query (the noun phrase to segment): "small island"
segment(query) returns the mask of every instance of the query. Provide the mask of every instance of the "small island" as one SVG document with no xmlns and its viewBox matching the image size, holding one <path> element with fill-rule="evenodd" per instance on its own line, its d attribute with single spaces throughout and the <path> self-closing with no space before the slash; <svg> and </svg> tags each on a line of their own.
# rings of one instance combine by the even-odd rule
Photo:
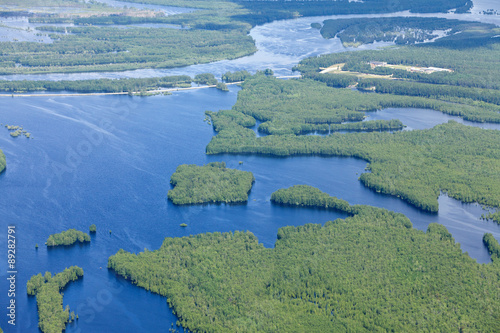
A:
<svg viewBox="0 0 500 333">
<path fill-rule="evenodd" d="M 175 188 L 168 192 L 168 197 L 173 203 L 178 205 L 208 203 L 239 203 L 248 201 L 248 194 L 251 189 L 255 179 L 252 173 L 228 168 L 224 162 L 214 162 L 203 166 L 191 165 L 180 165 L 172 176 L 170 182 Z"/>
<path fill-rule="evenodd" d="M 63 295 L 59 292 L 71 281 L 75 281 L 84 275 L 83 269 L 77 266 L 71 266 L 70 268 L 66 268 L 63 272 L 59 273 L 52 277 L 51 272 L 46 272 L 43 277 L 40 273 L 31 277 L 26 286 L 28 295 L 35 296 L 36 294 L 39 322 L 38 326 L 43 333 L 48 332 L 53 333 L 65 331 L 66 323 L 74 318 L 74 313 L 69 311 L 69 305 L 64 310 L 62 306 L 63 300 Z"/>
<path fill-rule="evenodd" d="M 1 149 L 0 150 L 0 173 L 3 172 L 6 167 L 6 160 L 5 155 Z"/>
<path fill-rule="evenodd" d="M 62 245 L 66 246 L 71 245 L 77 242 L 77 241 L 81 243 L 90 242 L 90 237 L 87 233 L 74 229 L 70 229 L 61 233 L 55 234 L 50 235 L 45 244 L 49 247 Z"/>
</svg>

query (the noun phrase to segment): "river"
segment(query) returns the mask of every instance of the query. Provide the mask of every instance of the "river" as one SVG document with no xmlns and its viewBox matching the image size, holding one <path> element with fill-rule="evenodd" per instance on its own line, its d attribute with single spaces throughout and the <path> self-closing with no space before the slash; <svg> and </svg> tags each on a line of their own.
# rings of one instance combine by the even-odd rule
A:
<svg viewBox="0 0 500 333">
<path fill-rule="evenodd" d="M 0 98 L 0 123 L 21 126 L 33 134 L 33 139 L 10 137 L 6 129 L 0 127 L 0 145 L 7 157 L 8 168 L 0 177 L 3 190 L 0 211 L 4 224 L 16 225 L 17 253 L 17 332 L 37 332 L 36 299 L 25 294 L 26 281 L 33 275 L 47 270 L 56 273 L 72 265 L 78 265 L 86 271 L 83 280 L 71 283 L 64 291 L 64 307 L 67 303 L 81 318 L 68 326 L 66 332 L 165 332 L 177 320 L 168 308 L 165 298 L 152 294 L 117 277 L 106 270 L 107 258 L 121 248 L 133 252 L 158 249 L 164 237 L 178 237 L 207 232 L 245 230 L 253 232 L 266 247 L 273 247 L 278 229 L 283 226 L 326 222 L 346 215 L 325 210 L 283 207 L 270 204 L 271 192 L 297 184 L 307 184 L 355 204 L 366 204 L 390 209 L 408 215 L 416 229 L 425 230 L 430 222 L 437 222 L 446 226 L 464 251 L 481 263 L 489 262 L 489 256 L 481 241 L 482 235 L 489 231 L 500 240 L 500 226 L 477 219 L 483 212 L 479 205 L 461 203 L 444 195 L 439 198 L 439 214 L 425 213 L 397 198 L 376 193 L 364 187 L 358 180 L 366 165 L 366 161 L 350 158 L 298 157 L 280 158 L 246 155 L 229 155 L 209 156 L 204 153 L 206 145 L 215 133 L 203 120 L 205 110 L 229 109 L 235 103 L 239 87 L 231 86 L 228 94 L 212 88 L 180 92 L 168 96 L 139 97 L 117 96 L 14 98 Z M 269 67 L 285 75 L 300 59 L 312 55 L 345 50 L 337 40 L 324 41 L 309 25 L 324 18 L 302 18 L 297 20 L 281 21 L 253 28 L 252 33 L 260 50 L 254 55 L 236 60 L 161 71 L 143 70 L 118 73 L 56 74 L 29 77 L 55 79 L 129 75 L 133 77 L 204 72 L 222 73 L 227 70 L 246 69 L 253 71 Z M 229 167 L 253 172 L 256 180 L 246 205 L 206 205 L 177 207 L 166 199 L 170 177 L 179 164 L 203 164 L 214 161 L 225 161 Z M 389 109 L 369 114 L 374 119 L 399 118 L 412 129 L 423 129 L 455 118 L 435 111 L 407 109 Z M 89 245 L 49 249 L 43 245 L 49 234 L 72 228 L 87 231 L 91 223 L 97 224 L 97 232 Z M 0 262 L 0 290 L 6 290 L 6 259 Z M 0 307 L 6 309 L 7 297 L 0 297 Z M 3 329 L 9 326 L 2 314 L 0 324 Z M 6 248 L 6 239 L 1 238 L 0 247 Z M 184 222 L 189 225 L 185 229 L 178 225 Z"/>
</svg>

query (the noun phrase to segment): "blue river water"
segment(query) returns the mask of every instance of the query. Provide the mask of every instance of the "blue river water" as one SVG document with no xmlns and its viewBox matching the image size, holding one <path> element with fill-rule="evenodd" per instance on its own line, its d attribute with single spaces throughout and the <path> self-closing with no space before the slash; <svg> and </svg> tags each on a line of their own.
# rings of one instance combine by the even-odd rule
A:
<svg viewBox="0 0 500 333">
<path fill-rule="evenodd" d="M 277 158 L 249 155 L 205 155 L 205 147 L 215 133 L 203 120 L 205 110 L 229 109 L 235 103 L 239 87 L 231 86 L 228 94 L 215 89 L 202 89 L 152 97 L 106 96 L 0 98 L 0 123 L 21 126 L 32 134 L 33 139 L 10 137 L 8 130 L 0 126 L 0 147 L 6 155 L 9 167 L 0 176 L 2 195 L 0 203 L 1 228 L 16 225 L 17 275 L 16 287 L 17 325 L 13 331 L 4 313 L 0 314 L 0 326 L 7 332 L 38 332 L 36 298 L 26 296 L 25 284 L 32 275 L 49 271 L 56 273 L 74 264 L 84 268 L 85 276 L 79 281 L 70 283 L 64 291 L 64 306 L 69 305 L 80 317 L 78 321 L 67 326 L 67 332 L 166 332 L 176 321 L 164 298 L 137 287 L 107 271 L 107 258 L 121 248 L 135 253 L 159 248 L 164 237 L 179 237 L 206 232 L 220 232 L 246 230 L 253 232 L 264 246 L 273 248 L 279 227 L 324 222 L 346 216 L 339 213 L 316 209 L 282 207 L 270 204 L 271 192 L 297 184 L 307 184 L 355 204 L 365 204 L 382 207 L 403 213 L 410 218 L 415 228 L 425 231 L 429 223 L 436 222 L 446 226 L 464 251 L 481 263 L 489 262 L 489 256 L 481 241 L 483 234 L 488 231 L 500 240 L 500 225 L 478 219 L 484 211 L 479 205 L 461 203 L 444 195 L 439 198 L 440 211 L 436 214 L 425 213 L 397 198 L 376 193 L 364 187 L 357 179 L 366 166 L 366 161 L 350 158 L 297 157 Z M 205 205 L 178 207 L 167 200 L 170 177 L 179 164 L 204 164 L 222 160 L 230 167 L 253 172 L 256 180 L 246 205 Z M 322 42 L 301 18 L 295 26 L 282 21 L 274 24 L 283 27 L 283 36 L 275 35 L 267 24 L 252 32 L 264 36 L 257 40 L 260 50 L 246 65 L 244 59 L 221 63 L 227 68 L 256 70 L 271 63 L 285 74 L 301 58 L 309 55 L 342 50 L 335 40 Z M 408 126 L 407 130 L 429 128 L 452 119 L 461 120 L 435 111 L 412 109 L 387 109 L 367 114 L 373 119 L 400 119 Z M 97 224 L 97 231 L 90 244 L 65 248 L 47 249 L 43 244 L 50 234 L 72 228 L 87 231 L 91 223 Z M 292 31 L 305 38 L 296 38 L 299 47 L 281 48 L 277 43 Z M 0 262 L 0 293 L 9 289 L 6 280 L 7 262 L 3 258 Z M 199 70 L 191 67 L 169 71 L 190 74 Z M 0 248 L 6 249 L 5 231 L 1 230 Z M 8 297 L 0 296 L 0 308 L 6 309 Z M 484 127 L 498 130 L 500 125 L 480 124 Z M 217 64 L 208 64 L 201 72 L 216 68 Z M 180 228 L 179 223 L 188 223 L 187 228 Z M 141 76 L 145 71 L 131 74 Z"/>
<path fill-rule="evenodd" d="M 500 226 L 477 219 L 483 211 L 478 205 L 462 204 L 445 196 L 440 196 L 440 210 L 437 215 L 422 212 L 397 198 L 376 193 L 364 187 L 357 179 L 364 170 L 366 162 L 358 159 L 310 157 L 276 158 L 247 155 L 210 156 L 203 153 L 214 132 L 203 120 L 205 110 L 229 109 L 235 102 L 238 88 L 233 86 L 229 93 L 206 89 L 145 98 L 124 96 L 17 98 L 0 98 L 2 124 L 21 125 L 33 135 L 33 139 L 10 137 L 7 130 L 0 128 L 0 145 L 7 156 L 8 168 L 0 177 L 3 190 L 0 211 L 3 222 L 16 226 L 18 266 L 18 308 L 18 332 L 37 331 L 36 300 L 25 295 L 25 283 L 30 276 L 47 271 L 58 272 L 71 265 L 78 265 L 85 270 L 83 281 L 71 284 L 64 292 L 64 302 L 80 315 L 78 323 L 68 325 L 68 332 L 104 332 L 156 332 L 175 323 L 176 319 L 168 309 L 165 299 L 151 294 L 116 277 L 106 269 L 107 258 L 121 248 L 134 252 L 159 248 L 164 237 L 178 237 L 205 232 L 247 230 L 253 232 L 266 247 L 273 247 L 278 229 L 283 226 L 326 222 L 346 215 L 322 210 L 280 207 L 269 202 L 272 191 L 298 184 L 308 184 L 355 204 L 367 204 L 386 208 L 406 214 L 417 229 L 425 230 L 430 222 L 437 222 L 446 226 L 465 251 L 480 262 L 489 262 L 489 256 L 481 241 L 482 234 L 490 232 L 500 239 Z M 215 205 L 176 207 L 165 197 L 170 187 L 169 178 L 179 164 L 204 164 L 213 161 L 225 161 L 229 167 L 253 172 L 256 180 L 247 205 Z M 98 231 L 89 245 L 47 250 L 43 245 L 49 234 L 71 228 L 87 231 L 91 223 L 96 223 Z M 5 287 L 6 261 L 0 261 L 1 289 Z M 428 115 L 424 120 L 430 128 L 433 124 Z M 188 228 L 180 228 L 179 223 L 188 223 Z M 0 239 L 0 247 L 5 247 L 5 239 Z M 6 327 L 6 320 L 2 318 L 1 326 Z M 431 110 L 438 118 L 442 114 Z"/>
</svg>

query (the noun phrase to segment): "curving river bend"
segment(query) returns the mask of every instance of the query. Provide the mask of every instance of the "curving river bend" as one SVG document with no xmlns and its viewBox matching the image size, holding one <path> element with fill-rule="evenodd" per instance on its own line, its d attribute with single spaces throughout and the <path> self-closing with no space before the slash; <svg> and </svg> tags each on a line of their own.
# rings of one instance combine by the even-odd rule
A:
<svg viewBox="0 0 500 333">
<path fill-rule="evenodd" d="M 37 332 L 36 300 L 25 295 L 25 283 L 31 275 L 47 271 L 58 272 L 71 265 L 79 265 L 86 271 L 83 280 L 70 284 L 64 292 L 64 305 L 68 304 L 81 317 L 77 323 L 68 325 L 67 332 L 164 332 L 176 322 L 163 297 L 151 294 L 116 277 L 106 269 L 107 258 L 121 248 L 133 252 L 159 248 L 164 237 L 177 237 L 206 232 L 242 230 L 251 230 L 266 247 L 273 247 L 278 228 L 287 225 L 300 225 L 311 222 L 319 224 L 345 215 L 322 210 L 279 207 L 269 204 L 270 195 L 275 190 L 297 184 L 307 184 L 355 204 L 368 204 L 404 213 L 410 218 L 415 228 L 425 230 L 431 221 L 445 225 L 466 252 L 480 262 L 489 262 L 489 256 L 481 241 L 483 233 L 490 232 L 500 240 L 500 226 L 479 220 L 482 209 L 478 205 L 464 204 L 444 196 L 439 198 L 440 210 L 438 214 L 425 213 L 394 197 L 378 194 L 364 187 L 357 179 L 367 164 L 359 159 L 310 157 L 277 158 L 243 155 L 207 156 L 203 151 L 215 132 L 203 120 L 205 110 L 228 109 L 235 103 L 238 87 L 231 87 L 229 93 L 206 89 L 145 98 L 122 96 L 19 98 L 0 98 L 0 123 L 21 126 L 33 134 L 34 139 L 11 138 L 6 129 L 0 128 L 0 146 L 8 158 L 8 168 L 0 177 L 2 196 L 0 211 L 4 224 L 16 224 L 18 271 L 16 303 L 18 308 L 17 332 Z M 255 55 L 235 60 L 168 70 L 141 70 L 117 73 L 55 74 L 8 77 L 12 79 L 75 79 L 105 77 L 135 77 L 212 72 L 217 75 L 229 70 L 245 69 L 253 71 L 270 67 L 280 74 L 287 74 L 300 59 L 314 55 L 345 50 L 338 40 L 323 40 L 316 29 L 310 29 L 310 23 L 323 21 L 323 17 L 281 21 L 254 28 L 251 33 L 260 49 Z M 184 163 L 204 164 L 213 161 L 224 161 L 230 167 L 253 172 L 256 180 L 247 205 L 228 206 L 220 205 L 177 207 L 166 200 L 166 193 L 170 188 L 169 179 L 177 166 Z M 438 112 L 406 109 L 389 109 L 369 114 L 374 119 L 399 118 L 412 129 L 428 128 L 454 118 Z M 71 228 L 87 231 L 91 223 L 97 224 L 97 233 L 90 245 L 48 250 L 43 245 L 49 234 Z M 0 262 L 0 290 L 6 290 L 6 261 Z M 6 297 L 1 297 L 0 307 L 6 308 Z M 7 327 L 6 319 L 1 316 L 0 327 Z M 188 228 L 179 228 L 181 222 L 187 222 Z M 6 240 L 1 238 L 0 247 L 5 248 Z M 485 15 L 466 16 L 477 20 Z M 498 125 L 486 125 L 499 130 Z"/>
</svg>

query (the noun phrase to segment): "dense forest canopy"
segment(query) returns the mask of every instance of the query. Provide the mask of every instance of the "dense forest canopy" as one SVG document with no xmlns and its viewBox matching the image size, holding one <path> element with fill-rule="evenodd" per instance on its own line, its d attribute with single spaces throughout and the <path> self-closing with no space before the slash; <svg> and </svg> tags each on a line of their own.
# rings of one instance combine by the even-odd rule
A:
<svg viewBox="0 0 500 333">
<path fill-rule="evenodd" d="M 477 45 L 472 46 L 464 45 L 469 36 L 463 33 L 455 35 L 462 37 L 453 44 L 435 42 L 430 44 L 422 44 L 398 47 L 391 47 L 373 51 L 363 51 L 335 53 L 304 59 L 295 67 L 303 73 L 313 73 L 318 72 L 320 67 L 325 68 L 336 64 L 345 63 L 343 71 L 352 70 L 359 72 L 388 75 L 409 81 L 410 88 L 413 82 L 417 82 L 464 87 L 500 90 L 500 69 L 498 57 L 500 50 L 500 39 L 491 37 L 500 33 L 497 28 L 484 33 L 485 40 L 480 39 Z M 439 72 L 428 74 L 408 71 L 396 68 L 382 67 L 371 68 L 369 62 L 385 62 L 392 65 L 430 67 L 449 69 L 454 72 Z M 436 93 L 437 96 L 443 93 Z"/>
<path fill-rule="evenodd" d="M 48 238 L 45 244 L 50 247 L 55 246 L 65 245 L 66 246 L 71 245 L 77 242 L 83 243 L 90 242 L 90 236 L 84 232 L 74 229 L 69 229 L 60 233 L 51 234 Z"/>
<path fill-rule="evenodd" d="M 253 331 L 266 332 L 307 330 L 320 332 L 335 331 L 498 331 L 500 327 L 500 291 L 498 284 L 500 268 L 498 260 L 486 265 L 479 264 L 462 252 L 445 227 L 431 224 L 427 233 L 413 229 L 405 216 L 382 209 L 364 206 L 354 216 L 321 225 L 309 224 L 298 227 L 284 227 L 279 230 L 275 248 L 264 248 L 250 232 L 212 233 L 180 238 L 166 238 L 160 249 L 134 254 L 121 250 L 108 259 L 108 267 L 138 286 L 167 297 L 167 301 L 179 319 L 180 324 L 192 331 L 219 332 Z"/>
<path fill-rule="evenodd" d="M 328 126 L 334 124 L 363 120 L 366 116 L 364 112 L 377 110 L 390 107 L 406 107 L 434 109 L 448 114 L 460 116 L 467 120 L 478 121 L 500 122 L 500 106 L 471 103 L 450 103 L 441 99 L 418 96 L 403 96 L 392 94 L 365 94 L 347 89 L 334 89 L 310 80 L 281 80 L 263 75 L 256 75 L 242 84 L 243 89 L 238 94 L 238 99 L 231 111 L 224 111 L 217 114 L 212 112 L 208 113 L 212 118 L 215 130 L 219 131 L 235 123 L 247 127 L 255 126 L 254 118 L 262 122 L 259 126 L 259 131 L 268 134 L 304 134 L 312 132 L 327 132 L 331 130 L 343 130 L 342 126 Z M 401 128 L 388 122 L 382 122 L 383 126 L 374 129 L 396 129 Z M 322 78 L 329 74 L 317 74 Z M 316 81 L 323 81 L 312 77 Z"/>
<path fill-rule="evenodd" d="M 225 203 L 231 203 L 244 202 L 248 200 L 248 194 L 255 180 L 252 173 L 239 170 L 226 168 L 225 162 L 213 162 L 203 166 L 191 165 L 180 165 L 172 176 L 170 181 L 174 188 L 168 192 L 168 198 L 175 204 Z"/>
<path fill-rule="evenodd" d="M 486 233 L 483 238 L 483 241 L 489 252 L 492 257 L 493 260 L 500 259 L 500 245 L 499 243 L 494 237 L 491 233 Z"/>
<path fill-rule="evenodd" d="M 6 160 L 5 155 L 1 149 L 0 150 L 0 173 L 4 171 L 6 167 Z"/>
<path fill-rule="evenodd" d="M 348 156 L 361 158 L 370 162 L 370 172 L 361 175 L 360 180 L 367 186 L 377 191 L 398 196 L 422 209 L 434 212 L 438 210 L 437 198 L 442 190 L 451 196 L 465 202 L 477 202 L 496 207 L 500 207 L 500 132 L 469 127 L 452 122 L 438 126 L 430 130 L 395 133 L 372 133 L 332 134 L 325 137 L 292 135 L 293 131 L 274 130 L 273 135 L 257 138 L 253 131 L 246 128 L 255 125 L 255 118 L 264 122 L 261 126 L 277 120 L 291 128 L 300 118 L 303 124 L 337 122 L 348 120 L 339 118 L 336 108 L 353 119 L 354 115 L 363 118 L 362 110 L 372 110 L 390 106 L 409 107 L 413 98 L 379 94 L 366 94 L 344 89 L 334 89 L 311 80 L 285 81 L 258 75 L 245 81 L 232 110 L 222 111 L 218 114 L 211 113 L 214 127 L 219 132 L 206 147 L 209 154 L 232 153 L 254 153 L 278 156 L 303 155 Z M 422 97 L 420 107 L 436 103 Z M 457 105 L 438 102 L 450 108 Z"/>
<path fill-rule="evenodd" d="M 70 316 L 69 307 L 63 308 L 63 296 L 60 292 L 69 282 L 77 280 L 84 275 L 83 269 L 77 266 L 72 266 L 59 273 L 54 276 L 49 272 L 45 272 L 44 276 L 40 273 L 31 277 L 26 286 L 28 295 L 36 295 L 39 321 L 38 326 L 43 333 L 59 333 L 64 331 Z M 72 312 L 72 317 L 75 315 Z"/>
<path fill-rule="evenodd" d="M 177 67 L 226 59 L 232 59 L 253 53 L 256 49 L 252 38 L 235 30 L 222 31 L 192 29 L 188 30 L 169 29 L 165 28 L 158 29 L 140 28 L 122 29 L 102 27 L 67 27 L 69 34 L 51 34 L 55 42 L 47 44 L 28 42 L 0 42 L 0 74 L 56 72 L 107 71 L 141 68 L 162 68 Z"/>
<path fill-rule="evenodd" d="M 275 20 L 306 16 L 359 13 L 382 13 L 409 10 L 413 12 L 445 12 L 452 9 L 457 9 L 461 12 L 469 10 L 473 2 L 467 0 L 427 0 L 394 2 L 388 3 L 384 0 L 368 0 L 360 2 L 338 1 L 219 1 L 199 0 L 195 1 L 179 0 L 128 0 L 134 2 L 197 8 L 203 8 L 190 13 L 168 16 L 158 13 L 139 14 L 125 11 L 110 16 L 109 7 L 91 7 L 96 15 L 46 15 L 30 18 L 31 22 L 48 23 L 73 23 L 77 27 L 53 27 L 41 26 L 36 29 L 48 33 L 54 43 L 43 44 L 31 42 L 0 42 L 0 74 L 63 72 L 114 71 L 142 68 L 169 68 L 236 58 L 251 54 L 257 50 L 252 39 L 248 34 L 249 29 L 253 26 Z M 141 28 L 119 29 L 115 27 L 99 27 L 95 25 L 128 25 L 138 23 L 157 23 L 172 24 L 190 29 L 154 28 Z"/>
<path fill-rule="evenodd" d="M 193 79 L 187 75 L 181 75 L 177 76 L 169 76 L 149 78 L 133 78 L 111 79 L 77 80 L 62 80 L 58 81 L 42 80 L 22 80 L 14 81 L 0 80 L 0 91 L 16 92 L 39 91 L 68 91 L 83 92 L 87 93 L 92 92 L 105 92 L 109 93 L 122 92 L 138 92 L 146 90 L 152 90 L 161 88 L 184 87 L 190 87 Z"/>
<path fill-rule="evenodd" d="M 326 137 L 285 135 L 274 135 L 256 138 L 254 132 L 241 127 L 224 130 L 214 137 L 207 147 L 208 154 L 232 153 L 254 153 L 278 156 L 311 155 L 356 157 L 369 161 L 369 172 L 361 175 L 360 180 L 368 187 L 376 191 L 397 196 L 422 209 L 433 212 L 438 212 L 438 197 L 441 191 L 448 193 L 453 198 L 466 202 L 476 202 L 500 208 L 500 132 L 495 130 L 484 130 L 459 124 L 455 122 L 449 122 L 428 130 L 391 133 L 372 133 L 332 134 Z"/>
</svg>

